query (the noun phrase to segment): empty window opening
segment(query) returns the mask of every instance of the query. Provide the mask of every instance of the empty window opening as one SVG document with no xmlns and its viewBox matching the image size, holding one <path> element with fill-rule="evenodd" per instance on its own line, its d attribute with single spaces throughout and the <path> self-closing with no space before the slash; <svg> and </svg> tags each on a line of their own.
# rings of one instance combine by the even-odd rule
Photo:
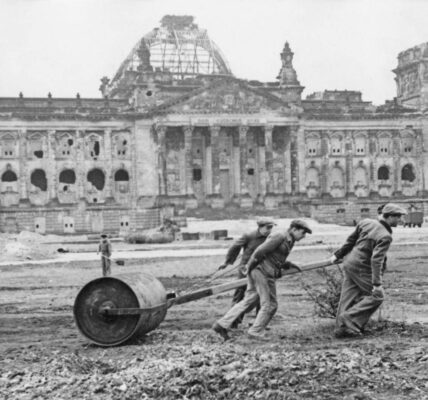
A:
<svg viewBox="0 0 428 400">
<path fill-rule="evenodd" d="M 125 222 L 125 226 L 128 226 L 130 224 L 127 222 Z"/>
<path fill-rule="evenodd" d="M 40 228 L 39 227 L 38 223 L 37 225 L 36 223 L 36 229 Z"/>
<path fill-rule="evenodd" d="M 76 178 L 74 170 L 68 169 L 62 171 L 59 176 L 59 181 L 60 183 L 71 184 L 75 184 L 76 180 Z"/>
<path fill-rule="evenodd" d="M 68 146 L 70 146 L 70 147 L 74 144 L 73 139 L 68 139 L 67 142 Z"/>
<path fill-rule="evenodd" d="M 378 180 L 388 180 L 389 178 L 389 171 L 388 167 L 384 166 L 383 166 L 378 169 L 378 173 L 377 176 Z"/>
<path fill-rule="evenodd" d="M 150 97 L 151 95 L 152 97 L 153 92 L 150 90 L 149 89 L 146 93 L 146 96 Z"/>
<path fill-rule="evenodd" d="M 341 208 L 342 209 L 337 209 L 337 211 L 335 211 L 339 214 L 344 214 L 345 213 L 345 209 Z"/>
<path fill-rule="evenodd" d="M 17 176 L 13 171 L 9 170 L 8 170 L 3 173 L 1 178 L 2 182 L 13 182 L 17 181 Z"/>
<path fill-rule="evenodd" d="M 43 158 L 43 151 L 41 150 L 36 150 L 38 151 L 34 151 L 34 155 L 38 158 Z"/>
<path fill-rule="evenodd" d="M 64 192 L 68 191 L 68 187 L 66 184 L 64 187 L 63 185 L 63 190 Z"/>
<path fill-rule="evenodd" d="M 117 182 L 122 181 L 129 181 L 129 175 L 127 171 L 123 169 L 117 170 L 114 176 L 114 180 Z"/>
<path fill-rule="evenodd" d="M 45 191 L 47 190 L 47 182 L 46 175 L 44 171 L 45 170 L 37 169 L 31 174 L 31 184 L 32 184 L 40 189 L 40 190 Z"/>
<path fill-rule="evenodd" d="M 193 181 L 201 181 L 202 177 L 202 170 L 198 168 L 194 168 L 196 169 L 193 169 Z"/>
<path fill-rule="evenodd" d="M 99 141 L 94 141 L 90 144 L 92 144 L 92 150 L 90 152 L 91 157 L 93 157 L 95 158 L 99 156 L 100 152 L 100 145 Z"/>
<path fill-rule="evenodd" d="M 412 151 L 412 147 L 410 146 L 405 146 L 404 148 L 404 152 L 407 153 L 411 153 Z"/>
<path fill-rule="evenodd" d="M 402 168 L 401 175 L 401 179 L 404 181 L 412 182 L 416 179 L 412 164 L 407 164 Z"/>
<path fill-rule="evenodd" d="M 253 153 L 253 149 L 251 147 L 249 150 L 250 155 L 251 154 Z"/>
<path fill-rule="evenodd" d="M 6 150 L 5 152 L 4 150 L 4 155 L 7 156 L 12 156 L 13 154 L 14 153 L 10 150 Z"/>
<path fill-rule="evenodd" d="M 255 175 L 254 174 L 254 168 L 250 168 L 247 170 L 247 174 L 251 176 Z"/>
<path fill-rule="evenodd" d="M 97 203 L 97 198 L 93 198 L 93 203 Z"/>
<path fill-rule="evenodd" d="M 66 222 L 65 227 L 68 227 L 68 224 Z"/>
<path fill-rule="evenodd" d="M 103 172 L 99 169 L 94 169 L 90 171 L 89 171 L 87 175 L 87 181 L 89 181 L 96 189 L 100 191 L 104 189 L 105 183 L 105 176 Z"/>
<path fill-rule="evenodd" d="M 122 226 L 125 224 L 122 222 L 119 224 Z"/>
</svg>

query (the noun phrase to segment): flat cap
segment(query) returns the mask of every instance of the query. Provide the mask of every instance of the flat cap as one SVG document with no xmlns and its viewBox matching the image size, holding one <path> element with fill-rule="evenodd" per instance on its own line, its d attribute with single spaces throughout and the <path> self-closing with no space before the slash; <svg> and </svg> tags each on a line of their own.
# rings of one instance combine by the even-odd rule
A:
<svg viewBox="0 0 428 400">
<path fill-rule="evenodd" d="M 407 213 L 407 211 L 405 209 L 398 205 L 393 203 L 387 203 L 383 208 L 382 213 L 383 215 L 387 214 L 392 215 L 406 215 Z"/>
<path fill-rule="evenodd" d="M 274 219 L 268 218 L 261 218 L 257 220 L 257 225 L 260 227 L 268 225 L 272 225 L 273 226 L 277 224 L 272 220 Z"/>
<path fill-rule="evenodd" d="M 302 229 L 307 233 L 312 234 L 312 231 L 309 226 L 305 221 L 298 219 L 294 219 L 296 220 L 292 220 L 290 224 L 290 228 L 293 228 Z"/>
</svg>

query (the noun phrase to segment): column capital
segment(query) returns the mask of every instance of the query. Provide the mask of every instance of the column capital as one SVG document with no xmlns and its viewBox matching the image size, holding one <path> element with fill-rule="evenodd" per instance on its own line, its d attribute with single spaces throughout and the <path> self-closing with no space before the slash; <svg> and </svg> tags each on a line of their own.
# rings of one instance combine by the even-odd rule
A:
<svg viewBox="0 0 428 400">
<path fill-rule="evenodd" d="M 164 125 L 155 125 L 154 128 L 157 133 L 164 134 L 166 133 L 167 127 Z"/>
<path fill-rule="evenodd" d="M 210 133 L 215 134 L 219 134 L 221 127 L 217 125 L 214 125 L 209 127 Z"/>
<path fill-rule="evenodd" d="M 268 132 L 271 133 L 273 131 L 274 127 L 274 125 L 272 124 L 268 124 L 264 125 L 264 130 L 267 134 Z"/>
<path fill-rule="evenodd" d="M 247 125 L 240 125 L 238 128 L 239 134 L 242 135 L 248 134 L 247 133 L 249 129 L 249 126 Z"/>
<path fill-rule="evenodd" d="M 187 126 L 183 126 L 183 128 L 182 128 L 185 135 L 190 135 L 192 134 L 194 130 L 194 126 L 186 125 Z"/>
</svg>

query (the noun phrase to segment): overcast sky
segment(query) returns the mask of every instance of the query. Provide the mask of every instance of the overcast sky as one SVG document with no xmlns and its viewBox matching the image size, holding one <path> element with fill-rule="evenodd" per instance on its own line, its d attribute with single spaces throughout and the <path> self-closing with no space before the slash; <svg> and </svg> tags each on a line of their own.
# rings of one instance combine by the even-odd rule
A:
<svg viewBox="0 0 428 400">
<path fill-rule="evenodd" d="M 45 97 L 49 91 L 55 97 L 74 97 L 78 91 L 82 97 L 99 97 L 100 78 L 105 75 L 111 78 L 138 40 L 154 28 L 165 14 L 192 15 L 199 26 L 208 30 L 209 36 L 220 48 L 228 61 L 234 75 L 240 78 L 274 81 L 280 69 L 280 53 L 286 40 L 294 52 L 294 65 L 301 83 L 305 88 L 304 97 L 312 92 L 327 89 L 361 90 L 364 99 L 379 104 L 394 97 L 396 88 L 392 70 L 396 65 L 398 52 L 428 41 L 428 1 L 420 0 L 159 0 L 0 0 L 0 96 L 17 96 L 21 90 L 26 97 Z"/>
</svg>

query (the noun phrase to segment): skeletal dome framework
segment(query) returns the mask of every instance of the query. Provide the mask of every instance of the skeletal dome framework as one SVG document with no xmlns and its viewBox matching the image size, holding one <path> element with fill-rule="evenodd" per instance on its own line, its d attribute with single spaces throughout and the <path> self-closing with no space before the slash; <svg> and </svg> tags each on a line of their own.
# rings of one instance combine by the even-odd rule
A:
<svg viewBox="0 0 428 400">
<path fill-rule="evenodd" d="M 214 74 L 227 75 L 232 75 L 231 71 L 226 60 L 218 47 L 209 37 L 206 30 L 198 28 L 193 22 L 193 16 L 164 16 L 161 21 L 161 26 L 154 29 L 138 41 L 115 75 L 111 83 L 113 86 L 123 75 L 126 71 L 155 72 L 159 71 L 171 73 L 174 79 L 183 79 L 200 75 L 210 75 Z"/>
</svg>

